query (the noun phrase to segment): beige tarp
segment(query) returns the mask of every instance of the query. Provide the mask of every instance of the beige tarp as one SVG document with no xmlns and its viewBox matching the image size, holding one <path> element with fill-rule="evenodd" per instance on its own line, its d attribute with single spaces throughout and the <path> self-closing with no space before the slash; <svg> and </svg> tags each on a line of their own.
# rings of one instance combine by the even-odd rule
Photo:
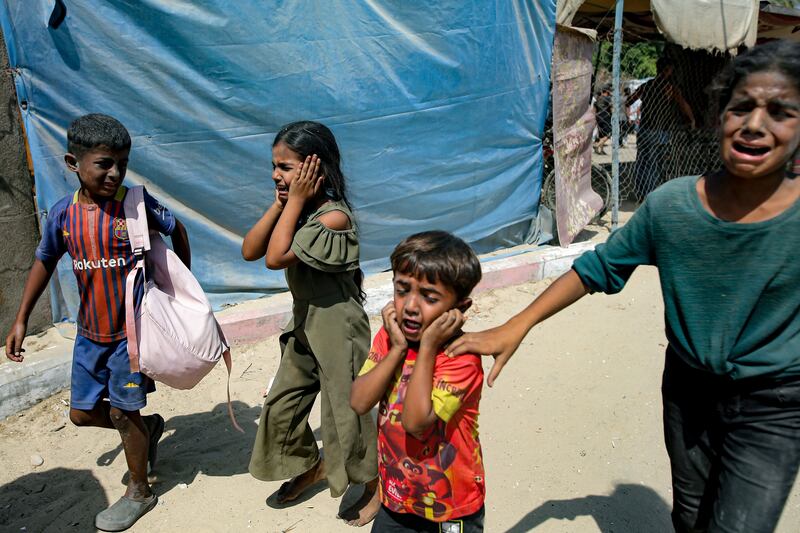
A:
<svg viewBox="0 0 800 533">
<path fill-rule="evenodd" d="M 758 0 L 651 0 L 651 8 L 654 20 L 659 30 L 667 40 L 690 49 L 726 51 L 735 52 L 740 45 L 750 47 L 755 44 L 758 30 L 759 4 Z"/>
<path fill-rule="evenodd" d="M 584 2 L 584 0 L 558 0 L 557 4 L 556 21 L 558 25 L 570 26 L 575 14 Z"/>
<path fill-rule="evenodd" d="M 639 13 L 651 11 L 656 27 L 669 41 L 690 49 L 716 50 L 722 52 L 731 51 L 735 53 L 736 49 L 742 45 L 749 47 L 755 44 L 758 27 L 759 9 L 759 0 L 650 0 L 626 0 L 624 6 L 625 13 Z M 557 21 L 561 24 L 570 24 L 577 12 L 595 15 L 600 14 L 613 19 L 616 0 L 558 0 L 557 9 Z"/>
<path fill-rule="evenodd" d="M 595 125 L 595 115 L 591 105 L 592 59 L 594 40 L 584 33 L 558 24 L 555 36 L 552 60 L 552 85 L 553 135 L 557 228 L 560 245 L 567 246 L 603 207 L 603 200 L 591 187 L 591 145 L 592 131 Z"/>
</svg>

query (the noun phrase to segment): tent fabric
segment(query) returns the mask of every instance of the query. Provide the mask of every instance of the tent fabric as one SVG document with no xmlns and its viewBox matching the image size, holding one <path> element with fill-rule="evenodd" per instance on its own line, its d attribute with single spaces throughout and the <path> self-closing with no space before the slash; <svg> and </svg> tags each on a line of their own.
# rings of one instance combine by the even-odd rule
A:
<svg viewBox="0 0 800 533">
<path fill-rule="evenodd" d="M 559 241 L 562 245 L 569 245 L 603 207 L 603 201 L 591 187 L 591 149 L 592 132 L 596 123 L 591 101 L 594 41 L 583 33 L 558 24 L 554 44 L 552 65 L 553 93 L 553 140 L 556 195 L 556 216 Z"/>
<path fill-rule="evenodd" d="M 585 0 L 558 0 L 557 5 L 556 20 L 557 24 L 567 26 L 571 25 L 574 17 L 576 13 L 580 8 L 584 1 Z"/>
<path fill-rule="evenodd" d="M 651 0 L 654 21 L 667 40 L 687 48 L 692 49 L 735 53 L 740 46 L 750 47 L 755 45 L 758 27 L 759 7 L 758 0 L 727 0 L 723 2 L 716 0 Z"/>
<path fill-rule="evenodd" d="M 194 273 L 217 305 L 285 288 L 283 273 L 266 271 L 263 262 L 245 263 L 240 256 L 241 238 L 274 199 L 270 145 L 279 126 L 298 119 L 319 120 L 332 128 L 339 142 L 350 194 L 361 233 L 362 264 L 368 272 L 384 269 L 393 246 L 406 235 L 428 229 L 451 230 L 483 252 L 523 242 L 537 213 L 541 179 L 541 140 L 548 100 L 556 0 L 512 0 L 500 2 L 449 0 L 425 4 L 376 0 L 293 1 L 227 0 L 108 2 L 104 0 L 65 2 L 66 16 L 49 27 L 54 1 L 8 0 L 0 4 L 0 17 L 33 159 L 39 206 L 45 209 L 79 186 L 63 164 L 67 124 L 77 116 L 93 111 L 113 115 L 126 125 L 134 138 L 127 182 L 144 185 L 186 224 L 192 245 Z M 55 318 L 75 316 L 77 298 L 69 261 L 62 261 L 52 290 Z"/>
<path fill-rule="evenodd" d="M 759 20 L 759 1 L 752 0 L 625 0 L 624 5 L 624 18 L 625 40 L 629 42 L 662 38 L 686 48 L 735 53 L 739 46 L 751 46 L 755 43 Z M 557 21 L 562 24 L 592 28 L 602 33 L 613 31 L 615 6 L 618 0 L 558 0 Z M 761 12 L 773 10 L 774 6 L 761 2 Z"/>
</svg>

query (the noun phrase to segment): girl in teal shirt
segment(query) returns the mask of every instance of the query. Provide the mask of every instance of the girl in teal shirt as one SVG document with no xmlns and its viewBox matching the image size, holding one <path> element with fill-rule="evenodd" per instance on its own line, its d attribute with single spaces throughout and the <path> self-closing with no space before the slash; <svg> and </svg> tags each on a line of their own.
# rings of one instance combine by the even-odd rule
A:
<svg viewBox="0 0 800 533">
<path fill-rule="evenodd" d="M 496 358 L 488 379 L 490 386 L 531 327 L 592 292 L 618 293 L 638 265 L 658 266 L 664 301 L 668 346 L 662 387 L 665 440 L 671 464 L 673 493 L 672 521 L 677 532 L 771 532 L 775 528 L 800 466 L 800 262 L 800 182 L 789 169 L 800 142 L 800 43 L 777 41 L 752 49 L 736 58 L 721 75 L 716 90 L 721 117 L 720 150 L 723 168 L 703 175 L 672 180 L 652 193 L 627 224 L 594 250 L 577 259 L 572 270 L 558 279 L 528 307 L 501 327 L 466 335 L 452 343 L 449 353 L 489 353 Z"/>
</svg>

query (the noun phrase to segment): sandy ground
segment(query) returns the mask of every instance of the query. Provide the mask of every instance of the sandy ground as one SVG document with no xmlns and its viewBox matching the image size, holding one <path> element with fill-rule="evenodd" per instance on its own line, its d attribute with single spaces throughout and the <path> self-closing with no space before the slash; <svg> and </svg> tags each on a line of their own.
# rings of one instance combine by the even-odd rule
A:
<svg viewBox="0 0 800 533">
<path fill-rule="evenodd" d="M 590 296 L 538 328 L 525 341 L 493 389 L 484 388 L 480 429 L 487 473 L 486 531 L 596 532 L 669 532 L 670 489 L 668 464 L 662 441 L 659 388 L 664 342 L 658 280 L 654 269 L 640 269 L 620 296 Z M 161 442 L 155 487 L 160 504 L 130 531 L 214 532 L 255 530 L 271 532 L 343 532 L 352 530 L 334 517 L 343 501 L 332 499 L 322 486 L 295 506 L 278 509 L 267 506 L 265 500 L 280 484 L 257 482 L 246 470 L 261 404 L 260 392 L 277 368 L 279 353 L 276 337 L 257 344 L 237 347 L 231 385 L 236 413 L 247 434 L 233 432 L 225 412 L 225 372 L 221 365 L 193 391 L 177 391 L 162 387 L 151 399 L 146 412 L 160 411 L 168 422 Z M 126 467 L 115 431 L 71 427 L 66 417 L 68 393 L 61 393 L 0 424 L 0 531 L 92 531 L 93 516 L 121 495 Z M 478 329 L 498 324 L 524 306 L 547 285 L 547 281 L 494 290 L 478 296 L 466 329 Z M 800 490 L 796 486 L 777 531 L 796 532 L 800 523 Z M 31 454 L 45 459 L 41 466 L 32 467 Z M 345 496 L 347 502 L 358 496 L 357 490 Z M 318 414 L 313 416 L 312 426 L 319 428 Z"/>
</svg>

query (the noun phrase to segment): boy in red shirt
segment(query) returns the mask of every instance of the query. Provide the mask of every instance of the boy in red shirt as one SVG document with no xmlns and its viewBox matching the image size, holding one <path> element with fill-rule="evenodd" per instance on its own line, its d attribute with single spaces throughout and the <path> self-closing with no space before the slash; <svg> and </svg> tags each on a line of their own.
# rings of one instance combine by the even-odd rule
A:
<svg viewBox="0 0 800 533">
<path fill-rule="evenodd" d="M 407 531 L 460 533 L 483 532 L 485 483 L 477 422 L 483 375 L 480 357 L 472 354 L 449 359 L 443 352 L 444 346 L 459 333 L 465 319 L 462 314 L 471 306 L 470 293 L 481 278 L 480 262 L 465 241 L 445 232 L 433 231 L 412 235 L 398 245 L 391 257 L 395 298 L 382 310 L 383 326 L 376 336 L 369 356 L 352 386 L 351 405 L 358 414 L 368 413 L 380 400 L 378 420 L 378 443 L 381 507 L 371 531 Z"/>
</svg>

